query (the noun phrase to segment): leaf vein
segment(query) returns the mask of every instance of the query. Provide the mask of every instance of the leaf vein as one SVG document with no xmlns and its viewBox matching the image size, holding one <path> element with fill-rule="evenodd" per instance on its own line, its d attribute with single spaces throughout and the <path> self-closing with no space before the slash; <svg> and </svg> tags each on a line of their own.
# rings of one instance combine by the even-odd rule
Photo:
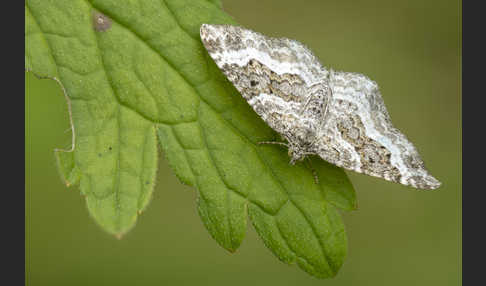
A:
<svg viewBox="0 0 486 286">
<path fill-rule="evenodd" d="M 289 243 L 287 239 L 283 234 L 281 228 L 277 222 L 276 221 L 276 217 L 274 217 L 275 224 L 278 230 L 278 232 L 280 236 L 283 240 L 288 249 L 297 257 L 295 258 L 300 258 L 305 261 L 310 265 L 312 266 L 312 265 L 308 260 L 308 259 L 304 257 L 299 255 L 293 248 Z M 293 262 L 295 263 L 296 261 L 294 260 Z"/>
<path fill-rule="evenodd" d="M 121 220 L 120 215 L 121 209 L 119 192 L 120 192 L 119 188 L 120 182 L 120 172 L 121 150 L 121 146 L 120 145 L 118 149 L 117 147 L 118 155 L 117 153 L 116 167 L 117 169 L 116 174 L 116 178 L 114 178 L 114 186 L 113 190 L 115 197 L 115 201 L 116 221 L 117 229 L 120 229 L 121 225 Z M 121 144 L 121 108 L 119 105 L 117 113 L 117 123 L 118 131 L 117 129 L 118 140 Z"/>
<path fill-rule="evenodd" d="M 60 77 L 59 72 L 57 67 L 57 63 L 53 55 L 51 46 L 50 45 L 48 41 L 44 35 L 41 36 L 43 37 L 41 37 L 46 46 L 49 51 L 49 56 L 55 64 L 56 68 L 56 72 Z M 28 12 L 31 16 L 31 17 L 34 21 L 34 22 L 41 32 L 43 32 L 39 23 L 32 12 L 29 6 L 27 0 L 25 3 L 25 7 L 27 8 Z"/>
<path fill-rule="evenodd" d="M 186 149 L 180 144 L 179 139 L 176 135 L 176 132 L 174 131 L 174 127 L 173 125 L 167 124 L 170 128 L 170 130 L 172 133 L 172 135 L 175 139 L 179 145 L 182 149 L 184 153 L 184 158 L 186 163 L 189 167 L 189 169 L 193 177 L 196 178 L 197 176 L 194 171 L 190 163 L 189 164 L 189 159 L 187 153 Z M 195 182 L 188 182 L 191 184 L 188 184 L 195 187 L 197 192 L 199 192 L 199 191 L 195 185 L 197 185 L 197 184 L 196 180 Z M 198 151 L 204 151 L 201 149 L 195 149 Z M 187 150 L 191 150 L 192 149 L 187 149 Z"/>
<path fill-rule="evenodd" d="M 228 189 L 226 185 L 226 184 L 222 178 L 220 171 L 217 167 L 214 161 L 213 156 L 209 149 L 208 148 L 206 137 L 204 134 L 204 128 L 202 127 L 200 122 L 198 120 L 198 126 L 202 135 L 203 142 L 207 150 L 208 156 L 210 160 L 211 163 L 216 170 L 220 179 L 226 187 L 226 193 L 225 191 L 226 198 L 225 203 L 226 201 L 226 211 L 225 209 L 226 215 L 226 220 L 228 224 L 230 239 L 232 242 L 232 236 L 233 238 L 232 231 L 231 222 L 229 216 L 230 218 L 230 213 L 229 209 L 230 209 L 228 197 Z"/>
<path fill-rule="evenodd" d="M 140 153 L 141 153 L 142 159 L 141 165 L 142 167 L 142 171 L 139 177 L 141 189 L 140 193 L 138 194 L 137 205 L 137 209 L 140 210 L 141 208 L 141 200 L 143 196 L 144 188 L 144 182 L 143 171 L 145 168 L 145 151 L 147 142 L 147 138 L 149 135 L 150 129 L 154 126 L 150 125 L 149 126 L 145 132 L 144 139 L 142 145 L 142 149 Z"/>
<path fill-rule="evenodd" d="M 194 37 L 184 28 L 182 26 L 178 21 L 176 16 L 173 10 L 171 9 L 169 4 L 167 4 L 166 0 L 161 0 L 161 2 L 162 2 L 173 17 L 174 19 L 174 21 L 180 29 L 186 33 L 189 37 L 199 42 L 200 40 L 199 38 L 195 37 Z"/>
<path fill-rule="evenodd" d="M 50 32 L 42 31 L 42 34 L 44 34 L 48 36 L 53 36 L 68 39 L 74 39 L 78 41 L 82 45 L 85 47 L 90 47 L 92 46 L 88 44 L 83 42 L 81 39 L 75 36 L 59 34 L 59 33 Z M 36 34 L 38 33 L 33 33 Z"/>
</svg>

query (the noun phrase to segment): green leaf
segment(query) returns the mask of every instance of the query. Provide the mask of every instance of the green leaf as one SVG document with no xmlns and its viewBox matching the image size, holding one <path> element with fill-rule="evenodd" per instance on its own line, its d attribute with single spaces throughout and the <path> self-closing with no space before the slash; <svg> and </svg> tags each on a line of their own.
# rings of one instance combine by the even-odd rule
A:
<svg viewBox="0 0 486 286">
<path fill-rule="evenodd" d="M 85 195 L 89 212 L 100 226 L 110 233 L 121 236 L 134 226 L 138 213 L 146 207 L 153 189 L 157 164 L 157 138 L 167 160 L 181 182 L 195 187 L 198 193 L 198 210 L 204 224 L 213 238 L 228 251 L 236 251 L 245 235 L 247 215 L 267 247 L 282 261 L 297 264 L 308 273 L 322 278 L 335 276 L 342 264 L 346 253 L 346 235 L 337 207 L 348 211 L 357 208 L 354 190 L 344 171 L 317 158 L 312 158 L 312 166 L 319 175 L 319 184 L 315 184 L 310 167 L 303 164 L 289 165 L 287 151 L 277 146 L 259 146 L 257 142 L 277 139 L 278 135 L 259 118 L 222 74 L 204 49 L 199 38 L 199 28 L 202 23 L 236 23 L 220 9 L 220 1 L 210 0 L 66 1 L 28 0 L 25 5 L 26 25 L 26 68 L 39 75 L 54 78 L 62 84 L 70 106 L 75 138 L 74 152 L 55 152 L 62 179 L 69 185 L 79 182 L 81 192 Z"/>
<path fill-rule="evenodd" d="M 77 168 L 75 163 L 74 152 L 61 150 L 55 150 L 56 161 L 57 163 L 61 178 L 68 188 L 69 186 L 75 185 L 79 183 L 80 175 L 79 169 Z"/>
</svg>

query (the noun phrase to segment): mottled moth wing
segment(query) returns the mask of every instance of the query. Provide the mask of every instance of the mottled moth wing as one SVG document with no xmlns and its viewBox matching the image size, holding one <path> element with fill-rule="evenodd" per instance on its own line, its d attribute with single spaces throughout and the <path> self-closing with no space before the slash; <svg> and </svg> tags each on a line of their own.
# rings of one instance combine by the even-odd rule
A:
<svg viewBox="0 0 486 286">
<path fill-rule="evenodd" d="M 421 189 L 434 189 L 440 187 L 440 182 L 428 173 L 420 156 L 413 144 L 397 129 L 393 126 L 376 83 L 362 74 L 346 72 L 339 72 L 330 70 L 329 84 L 332 91 L 332 96 L 328 108 L 328 112 L 322 126 L 319 131 L 317 144 L 313 145 L 315 153 L 327 161 L 344 168 Z"/>
<path fill-rule="evenodd" d="M 299 42 L 285 38 L 275 39 L 237 26 L 225 25 L 214 25 L 202 24 L 200 31 L 202 42 L 217 65 L 263 120 L 276 131 L 283 135 L 305 129 L 303 125 L 315 130 L 316 117 L 320 116 L 326 97 L 327 84 L 324 84 L 328 75 L 327 69 L 323 68 L 312 52 Z M 307 118 L 303 112 L 310 107 L 320 111 Z"/>
<path fill-rule="evenodd" d="M 329 71 L 321 65 L 319 61 L 308 48 L 296 41 L 284 38 L 276 39 L 236 26 L 202 24 L 200 31 L 202 42 L 218 66 L 257 113 L 269 126 L 281 134 L 288 142 L 292 163 L 309 155 L 317 155 L 329 162 L 343 168 L 422 189 L 436 189 L 441 183 L 429 174 L 416 149 L 399 130 L 393 127 L 376 83 L 363 75 L 355 73 Z"/>
</svg>

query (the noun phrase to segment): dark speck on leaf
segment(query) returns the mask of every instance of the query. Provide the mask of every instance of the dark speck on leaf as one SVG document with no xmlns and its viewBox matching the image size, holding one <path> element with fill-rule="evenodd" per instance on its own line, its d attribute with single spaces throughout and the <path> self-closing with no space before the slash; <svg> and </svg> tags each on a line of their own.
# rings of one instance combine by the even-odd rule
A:
<svg viewBox="0 0 486 286">
<path fill-rule="evenodd" d="M 93 26 L 96 31 L 102 32 L 107 30 L 111 27 L 112 23 L 112 20 L 107 16 L 99 12 L 94 12 L 93 15 Z"/>
<path fill-rule="evenodd" d="M 110 152 L 112 149 L 112 147 L 110 145 L 108 149 Z"/>
<path fill-rule="evenodd" d="M 100 153 L 98 153 L 98 157 L 102 157 L 102 154 Z"/>
</svg>

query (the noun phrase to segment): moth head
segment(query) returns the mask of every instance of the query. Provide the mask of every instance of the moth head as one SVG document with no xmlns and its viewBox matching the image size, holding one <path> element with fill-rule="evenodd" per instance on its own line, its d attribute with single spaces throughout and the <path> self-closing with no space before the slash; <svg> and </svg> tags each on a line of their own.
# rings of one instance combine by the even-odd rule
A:
<svg viewBox="0 0 486 286">
<path fill-rule="evenodd" d="M 291 157 L 290 164 L 293 165 L 297 162 L 303 160 L 305 156 L 305 154 L 304 150 L 303 150 L 296 145 L 289 145 L 288 152 L 289 157 Z"/>
</svg>

